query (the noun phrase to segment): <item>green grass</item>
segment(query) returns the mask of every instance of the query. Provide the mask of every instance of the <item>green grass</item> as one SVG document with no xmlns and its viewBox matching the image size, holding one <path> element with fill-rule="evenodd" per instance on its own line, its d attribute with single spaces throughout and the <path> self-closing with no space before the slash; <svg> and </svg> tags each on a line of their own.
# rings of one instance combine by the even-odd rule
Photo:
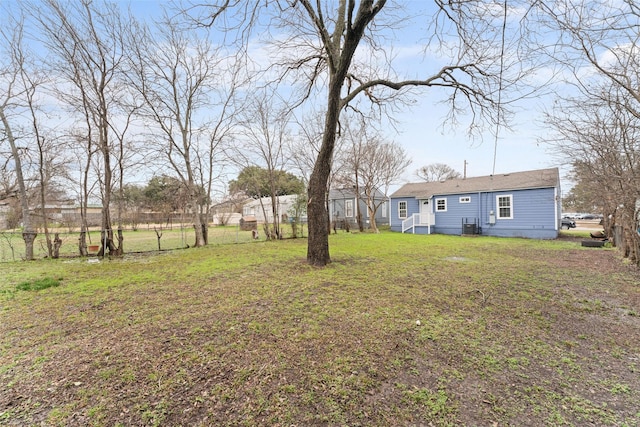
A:
<svg viewBox="0 0 640 427">
<path fill-rule="evenodd" d="M 159 246 L 161 251 L 186 248 L 194 245 L 195 235 L 192 227 L 187 226 L 183 228 L 176 226 L 162 230 L 157 234 L 152 227 L 143 226 L 136 230 L 126 229 L 123 233 L 125 253 L 150 252 L 158 251 Z M 242 231 L 236 226 L 217 226 L 208 228 L 209 245 L 221 245 L 253 242 L 251 231 Z M 20 232 L 0 232 L 0 262 L 14 261 L 22 259 L 24 255 L 24 243 Z M 71 232 L 65 231 L 59 233 L 62 244 L 60 251 L 60 257 L 66 258 L 75 256 L 79 254 L 78 244 L 79 232 Z M 47 256 L 46 238 L 43 232 L 39 232 L 34 243 L 34 254 L 37 259 L 41 259 Z M 100 244 L 100 231 L 91 231 L 87 236 L 87 246 Z M 291 235 L 287 227 L 283 227 L 286 235 Z M 158 243 L 158 234 L 161 235 Z M 55 236 L 51 234 L 51 240 Z"/>
<path fill-rule="evenodd" d="M 27 281 L 20 283 L 16 286 L 16 290 L 25 291 L 38 291 L 58 286 L 62 283 L 59 279 L 55 279 L 47 277 L 31 281 Z"/>
<path fill-rule="evenodd" d="M 2 263 L 3 278 L 0 284 L 0 384 L 0 424 L 95 425 L 437 425 L 634 425 L 640 423 L 640 385 L 636 360 L 640 351 L 640 317 L 627 314 L 639 310 L 638 272 L 623 265 L 616 250 L 583 248 L 575 240 L 542 241 L 483 237 L 423 236 L 385 232 L 380 234 L 340 233 L 330 236 L 332 263 L 323 269 L 306 265 L 306 239 L 219 246 L 101 259 L 68 259 Z M 58 285 L 31 292 L 15 290 L 21 283 L 44 283 L 53 279 Z"/>
</svg>

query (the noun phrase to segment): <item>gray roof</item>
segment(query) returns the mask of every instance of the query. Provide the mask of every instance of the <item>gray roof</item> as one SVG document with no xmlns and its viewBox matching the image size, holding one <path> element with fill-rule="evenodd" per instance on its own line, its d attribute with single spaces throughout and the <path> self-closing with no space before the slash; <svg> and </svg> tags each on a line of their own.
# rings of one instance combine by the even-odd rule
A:
<svg viewBox="0 0 640 427">
<path fill-rule="evenodd" d="M 558 168 L 545 169 L 535 170 L 468 178 L 431 182 L 409 183 L 405 184 L 391 195 L 393 198 L 404 197 L 427 198 L 436 195 L 460 194 L 493 191 L 506 191 L 537 188 L 542 188 L 559 187 L 559 173 Z"/>
<path fill-rule="evenodd" d="M 338 200 L 351 198 L 355 198 L 356 193 L 354 187 L 348 187 L 342 188 L 330 189 L 329 196 L 329 200 Z M 384 194 L 379 189 L 374 189 L 374 199 L 382 199 L 386 198 Z M 364 192 L 362 188 L 360 188 L 361 197 L 364 197 Z"/>
</svg>

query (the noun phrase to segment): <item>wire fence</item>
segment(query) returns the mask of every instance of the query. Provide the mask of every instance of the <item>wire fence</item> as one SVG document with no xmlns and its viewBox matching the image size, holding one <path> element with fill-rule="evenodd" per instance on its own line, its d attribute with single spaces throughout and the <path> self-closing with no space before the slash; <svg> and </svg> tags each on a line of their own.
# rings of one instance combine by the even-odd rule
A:
<svg viewBox="0 0 640 427">
<path fill-rule="evenodd" d="M 162 251 L 181 249 L 194 246 L 195 242 L 195 233 L 192 225 L 174 225 L 170 227 L 154 226 L 145 226 L 134 229 L 128 228 L 122 230 L 123 238 L 123 253 L 138 253 Z M 238 226 L 210 226 L 207 233 L 209 245 L 221 245 L 245 243 L 264 240 L 265 236 L 260 225 L 258 229 L 257 238 L 252 230 L 243 230 Z M 0 235 L 0 262 L 6 262 L 23 260 L 25 255 L 25 245 L 21 231 L 2 231 Z M 52 242 L 56 233 L 61 242 L 59 253 L 60 258 L 80 257 L 80 231 L 58 230 L 49 231 Z M 86 236 L 86 243 L 89 256 L 95 256 L 100 248 L 101 230 L 89 230 Z M 39 231 L 34 242 L 34 258 L 41 259 L 48 257 L 46 237 L 44 233 Z M 291 227 L 283 226 L 282 231 L 283 238 L 293 237 Z M 302 235 L 299 230 L 298 236 Z"/>
</svg>

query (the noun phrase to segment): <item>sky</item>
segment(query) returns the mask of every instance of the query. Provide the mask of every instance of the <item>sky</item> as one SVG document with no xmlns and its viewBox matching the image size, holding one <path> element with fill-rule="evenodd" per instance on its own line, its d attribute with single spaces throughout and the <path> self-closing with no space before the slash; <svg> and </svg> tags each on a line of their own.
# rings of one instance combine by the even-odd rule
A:
<svg viewBox="0 0 640 427">
<path fill-rule="evenodd" d="M 513 131 L 500 128 L 497 140 L 493 133 L 487 130 L 474 138 L 469 138 L 465 124 L 455 127 L 442 123 L 450 108 L 442 102 L 444 93 L 434 90 L 421 90 L 418 95 L 413 96 L 415 103 L 409 107 L 404 107 L 394 115 L 397 124 L 396 129 L 388 128 L 387 137 L 400 144 L 406 151 L 412 162 L 398 184 L 405 182 L 418 181 L 415 172 L 419 167 L 435 163 L 443 163 L 470 177 L 562 166 L 559 161 L 550 151 L 548 146 L 540 141 L 548 136 L 548 129 L 541 124 L 540 100 L 533 100 L 519 104 L 520 111 L 514 116 L 512 123 Z M 418 46 L 407 41 L 410 35 L 423 27 L 419 22 L 406 21 L 406 27 L 394 33 L 394 36 L 387 39 L 391 47 L 402 55 L 409 55 L 402 63 L 412 67 L 425 63 L 411 57 Z M 153 0 L 119 1 L 123 8 L 130 7 L 135 15 L 142 18 L 151 18 L 160 14 L 161 10 L 157 1 Z M 421 0 L 410 0 L 405 3 L 405 8 L 416 10 L 415 16 L 427 3 Z M 566 179 L 563 183 L 563 190 L 567 191 L 571 184 Z M 562 168 L 561 175 L 567 172 Z M 428 53 L 432 57 L 436 53 Z M 417 67 L 415 73 L 419 72 Z"/>
<path fill-rule="evenodd" d="M 515 131 L 500 128 L 497 141 L 492 132 L 485 132 L 471 140 L 464 125 L 454 128 L 442 124 L 448 112 L 448 106 L 441 103 L 443 97 L 426 91 L 416 99 L 416 104 L 395 115 L 398 133 L 389 128 L 388 136 L 403 146 L 412 162 L 403 177 L 403 181 L 416 181 L 415 170 L 422 166 L 434 163 L 444 163 L 464 174 L 465 163 L 467 176 L 478 176 L 552 167 L 560 167 L 558 160 L 549 150 L 549 146 L 539 141 L 546 137 L 546 130 L 542 124 L 538 101 L 532 101 L 522 107 L 526 108 L 516 114 L 512 123 Z M 130 2 L 133 12 L 143 17 L 158 12 L 157 2 L 149 0 L 139 0 Z M 421 25 L 416 22 L 408 22 L 406 28 L 395 34 L 395 49 L 403 49 L 403 35 L 416 31 Z M 403 4 L 404 8 L 415 9 L 418 16 L 427 3 L 422 0 L 410 0 Z"/>
<path fill-rule="evenodd" d="M 445 107 L 426 99 L 413 109 L 402 115 L 402 124 L 398 126 L 402 132 L 395 138 L 407 151 L 413 162 L 409 169 L 407 180 L 417 180 L 413 174 L 418 167 L 434 163 L 443 163 L 463 174 L 466 165 L 466 176 L 472 177 L 562 166 L 557 157 L 551 151 L 549 146 L 541 140 L 549 135 L 542 125 L 542 114 L 534 109 L 517 113 L 513 120 L 512 129 L 499 129 L 497 140 L 491 132 L 484 132 L 480 138 L 470 138 L 464 127 L 453 128 L 442 123 L 447 112 Z"/>
</svg>

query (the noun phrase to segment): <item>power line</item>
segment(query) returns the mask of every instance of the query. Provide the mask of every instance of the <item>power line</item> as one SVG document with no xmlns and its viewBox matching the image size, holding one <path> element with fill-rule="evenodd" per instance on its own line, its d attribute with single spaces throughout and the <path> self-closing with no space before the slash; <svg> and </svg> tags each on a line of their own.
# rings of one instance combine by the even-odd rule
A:
<svg viewBox="0 0 640 427">
<path fill-rule="evenodd" d="M 505 40 L 507 17 L 507 0 L 504 0 L 504 9 L 502 31 L 501 45 L 500 68 L 499 76 L 498 97 L 498 107 L 495 133 L 494 152 L 493 161 L 492 174 L 495 174 L 499 133 L 500 126 L 501 110 L 501 100 L 503 85 L 504 56 L 505 52 Z"/>
</svg>

